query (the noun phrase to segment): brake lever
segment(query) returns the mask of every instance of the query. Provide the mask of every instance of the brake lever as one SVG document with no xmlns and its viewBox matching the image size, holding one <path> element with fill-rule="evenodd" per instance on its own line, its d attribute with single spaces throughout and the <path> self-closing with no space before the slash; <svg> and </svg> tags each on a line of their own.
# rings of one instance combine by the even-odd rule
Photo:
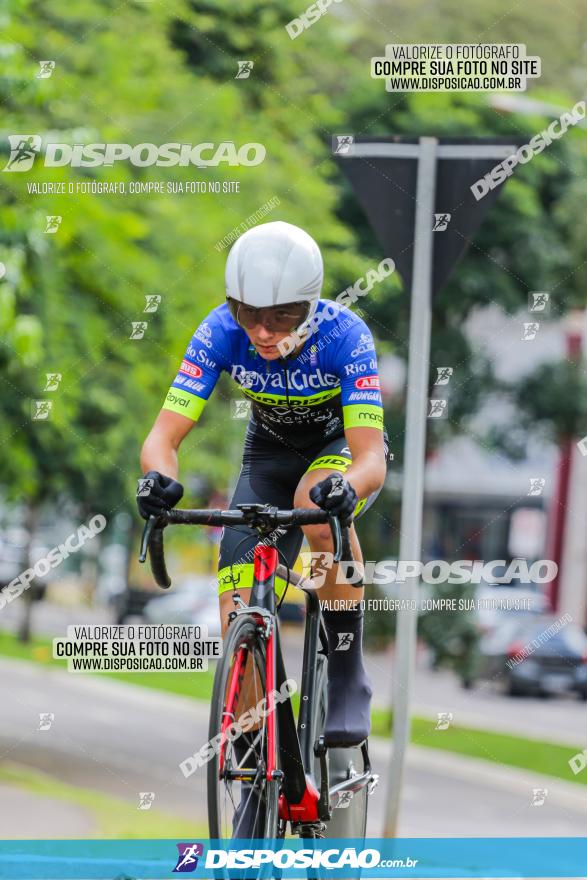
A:
<svg viewBox="0 0 587 880">
<path fill-rule="evenodd" d="M 158 521 L 159 517 L 152 514 L 150 514 L 149 518 L 145 523 L 142 535 L 139 557 L 139 562 L 143 563 L 146 561 L 148 549 L 152 533 Z"/>
<path fill-rule="evenodd" d="M 331 531 L 333 542 L 333 562 L 338 563 L 341 561 L 342 555 L 342 531 L 340 521 L 336 516 L 329 516 L 328 521 Z"/>
</svg>

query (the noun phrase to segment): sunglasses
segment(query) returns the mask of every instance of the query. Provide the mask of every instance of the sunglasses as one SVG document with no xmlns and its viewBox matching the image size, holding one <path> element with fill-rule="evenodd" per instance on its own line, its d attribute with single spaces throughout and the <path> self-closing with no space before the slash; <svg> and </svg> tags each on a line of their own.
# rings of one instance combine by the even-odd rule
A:
<svg viewBox="0 0 587 880">
<path fill-rule="evenodd" d="M 251 330 L 261 323 L 269 332 L 290 332 L 295 329 L 307 318 L 309 311 L 309 303 L 293 303 L 276 306 L 257 308 L 241 303 L 229 297 L 227 301 L 232 316 L 237 323 L 246 330 Z"/>
</svg>

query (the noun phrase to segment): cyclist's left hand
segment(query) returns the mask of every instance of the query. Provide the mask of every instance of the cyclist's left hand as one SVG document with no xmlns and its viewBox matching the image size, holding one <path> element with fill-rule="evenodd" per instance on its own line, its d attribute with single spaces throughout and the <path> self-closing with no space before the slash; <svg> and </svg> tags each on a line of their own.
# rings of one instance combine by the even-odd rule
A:
<svg viewBox="0 0 587 880">
<path fill-rule="evenodd" d="M 310 497 L 313 502 L 322 509 L 339 518 L 342 525 L 347 527 L 351 524 L 354 511 L 358 501 L 358 497 L 354 489 L 347 480 L 339 474 L 332 474 L 315 485 L 310 491 Z"/>
</svg>

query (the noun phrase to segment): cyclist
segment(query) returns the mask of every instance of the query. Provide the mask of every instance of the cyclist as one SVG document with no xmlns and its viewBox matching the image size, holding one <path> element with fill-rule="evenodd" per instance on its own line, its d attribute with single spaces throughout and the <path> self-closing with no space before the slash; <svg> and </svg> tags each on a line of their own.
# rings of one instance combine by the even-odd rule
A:
<svg viewBox="0 0 587 880">
<path fill-rule="evenodd" d="M 149 495 L 136 498 L 143 517 L 177 505 L 184 491 L 178 479 L 177 448 L 198 420 L 222 370 L 229 373 L 252 404 L 240 474 L 230 506 L 242 503 L 269 503 L 280 508 L 320 506 L 348 522 L 371 505 L 385 480 L 387 452 L 374 342 L 365 322 L 343 305 L 320 299 L 323 277 L 322 253 L 314 239 L 299 227 L 281 221 L 264 223 L 245 232 L 232 247 L 226 263 L 226 302 L 212 310 L 195 332 L 161 410 L 142 448 L 141 465 L 144 475 L 154 481 Z M 369 734 L 371 689 L 362 658 L 363 592 L 338 577 L 337 565 L 326 569 L 320 596 L 326 606 L 323 616 L 329 644 L 327 710 L 324 735 L 327 745 L 342 747 L 360 744 Z M 235 588 L 248 603 L 253 576 L 253 549 L 258 537 L 245 529 L 225 528 L 221 539 L 218 574 L 220 611 L 224 635 Z M 303 538 L 301 529 L 277 530 L 272 537 L 290 566 L 294 566 Z M 333 552 L 330 528 L 326 525 L 303 528 L 313 555 Z M 350 538 L 355 559 L 363 559 L 353 526 Z M 246 737 L 241 744 L 234 742 L 235 751 L 246 749 Z M 278 578 L 276 590 L 280 597 L 285 586 Z"/>
</svg>

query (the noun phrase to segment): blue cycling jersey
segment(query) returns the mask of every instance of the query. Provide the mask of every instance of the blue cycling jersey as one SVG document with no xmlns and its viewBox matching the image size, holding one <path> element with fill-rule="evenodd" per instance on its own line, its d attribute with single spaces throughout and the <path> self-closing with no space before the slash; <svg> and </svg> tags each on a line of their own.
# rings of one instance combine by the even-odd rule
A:
<svg viewBox="0 0 587 880">
<path fill-rule="evenodd" d="M 252 401 L 251 431 L 269 439 L 286 440 L 288 445 L 300 448 L 314 444 L 320 437 L 332 438 L 343 433 L 345 428 L 361 426 L 383 429 L 383 413 L 373 338 L 365 322 L 347 308 L 331 301 L 319 300 L 314 320 L 315 329 L 295 356 L 269 361 L 262 358 L 253 347 L 246 332 L 234 320 L 226 304 L 216 307 L 195 331 L 163 407 L 197 421 L 222 371 L 226 371 L 240 387 L 243 394 Z"/>
</svg>

